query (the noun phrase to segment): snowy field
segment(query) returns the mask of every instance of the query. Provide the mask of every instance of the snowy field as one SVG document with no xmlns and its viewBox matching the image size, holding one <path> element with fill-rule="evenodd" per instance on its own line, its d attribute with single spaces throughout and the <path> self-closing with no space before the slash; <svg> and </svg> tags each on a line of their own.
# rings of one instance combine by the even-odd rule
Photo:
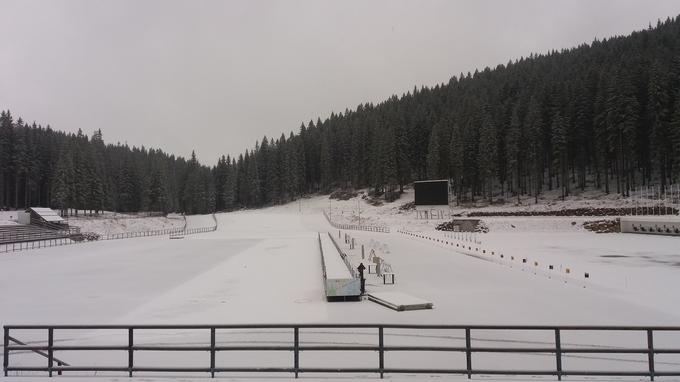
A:
<svg viewBox="0 0 680 382">
<path fill-rule="evenodd" d="M 375 208 L 359 200 L 332 201 L 333 215 L 343 222 L 358 220 L 357 206 L 361 207 L 361 224 L 390 225 L 392 234 L 346 231 L 358 241 L 354 251 L 342 244 L 355 266 L 361 261 L 361 244 L 392 265 L 397 284 L 385 285 L 374 275 L 368 275 L 367 291 L 400 292 L 434 302 L 433 310 L 397 312 L 368 301 L 327 303 L 324 297 L 317 232 L 337 233 L 320 213 L 330 205 L 326 197 L 316 197 L 268 209 L 218 214 L 219 230 L 171 241 L 165 236 L 90 243 L 0 255 L 0 324 L 239 324 L 262 323 L 352 323 L 553 325 L 680 325 L 680 238 L 618 234 L 595 234 L 581 229 L 582 218 L 484 218 L 492 232 L 475 236 L 477 247 L 504 254 L 504 259 L 465 255 L 444 242 L 466 243 L 434 230 L 435 222 L 416 220 L 412 212 L 397 212 L 407 198 Z M 565 367 L 628 370 L 645 370 L 646 355 L 564 355 Z M 464 367 L 464 355 L 457 353 L 409 354 L 392 352 L 386 356 L 386 367 Z M 386 333 L 387 344 L 460 346 L 461 332 L 435 331 L 428 335 L 404 330 Z M 475 367 L 524 367 L 532 369 L 554 368 L 554 355 L 501 357 L 483 354 L 475 357 Z M 332 355 L 326 353 L 302 353 L 301 365 L 375 367 L 375 353 Z M 475 333 L 472 344 L 529 346 L 537 344 L 552 345 L 551 333 L 502 334 Z M 314 330 L 301 338 L 311 344 L 375 344 L 375 335 L 361 330 L 339 333 L 332 330 Z M 100 331 L 80 332 L 55 333 L 60 344 L 116 344 L 126 340 L 125 334 Z M 163 333 L 149 331 L 134 338 L 144 344 L 205 344 L 206 333 L 185 332 Z M 563 341 L 576 346 L 645 346 L 643 339 L 622 334 L 613 339 L 579 333 Z M 218 334 L 218 343 L 290 343 L 290 332 L 273 331 L 264 337 L 245 332 Z M 291 353 L 273 354 L 262 360 L 255 353 L 220 355 L 219 363 L 238 362 L 263 366 L 290 366 Z M 113 362 L 93 353 L 56 352 L 55 356 L 77 363 L 109 365 Z M 205 354 L 177 358 L 177 353 L 163 353 L 161 360 L 179 360 L 203 366 L 208 358 Z M 12 363 L 44 365 L 44 358 L 29 354 L 12 354 Z M 680 356 L 659 359 L 657 369 L 680 369 Z M 289 379 L 290 374 L 245 376 L 249 380 Z M 18 333 L 19 339 L 44 342 L 44 333 Z M 441 239 L 439 243 L 402 234 L 401 229 Z M 385 375 L 389 380 L 432 379 L 428 376 Z M 210 215 L 188 219 L 197 226 L 211 225 Z M 372 373 L 335 379 L 377 379 Z M 126 355 L 119 351 L 112 359 L 124 366 Z M 165 380 L 163 376 L 143 376 L 132 380 Z M 95 380 L 129 380 L 124 374 Z M 14 381 L 34 380 L 26 375 L 5 378 Z M 659 339 L 678 346 L 680 337 Z M 61 376 L 60 380 L 85 380 L 89 378 Z M 506 380 L 500 377 L 472 377 L 484 380 Z M 196 380 L 177 375 L 170 380 Z M 548 263 L 555 266 L 555 272 L 546 271 Z M 574 270 L 567 276 L 562 272 L 568 267 Z M 520 258 L 528 258 L 527 265 L 521 265 Z M 307 380 L 320 377 L 303 375 Z"/>
</svg>

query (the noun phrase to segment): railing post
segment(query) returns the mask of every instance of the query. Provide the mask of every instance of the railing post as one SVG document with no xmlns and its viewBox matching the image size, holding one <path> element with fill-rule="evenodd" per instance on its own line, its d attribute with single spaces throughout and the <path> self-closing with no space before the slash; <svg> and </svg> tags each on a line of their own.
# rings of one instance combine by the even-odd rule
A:
<svg viewBox="0 0 680 382">
<path fill-rule="evenodd" d="M 48 332 L 48 371 L 49 377 L 52 377 L 53 371 L 52 372 L 53 364 L 53 335 L 54 329 L 49 327 Z"/>
<path fill-rule="evenodd" d="M 555 331 L 556 363 L 556 365 L 558 381 L 561 381 L 562 377 L 562 361 L 561 340 L 560 329 L 556 327 Z"/>
<path fill-rule="evenodd" d="M 471 339 L 470 328 L 466 328 L 465 330 L 466 352 L 466 367 L 468 378 L 469 379 L 471 379 L 472 370 L 471 349 Z"/>
<path fill-rule="evenodd" d="M 654 355 L 653 334 L 653 330 L 651 329 L 647 329 L 647 333 L 648 355 L 648 360 L 650 379 L 652 381 L 654 381 L 655 368 L 654 367 Z"/>
<path fill-rule="evenodd" d="M 382 326 L 380 326 L 379 329 L 379 366 L 380 378 L 382 379 L 384 375 L 384 330 Z"/>
<path fill-rule="evenodd" d="M 294 364 L 295 378 L 298 378 L 299 370 L 299 328 L 295 326 L 294 331 Z"/>
<path fill-rule="evenodd" d="M 210 354 L 210 360 L 211 378 L 214 378 L 215 374 L 215 356 L 216 336 L 215 329 L 214 327 L 210 329 L 210 339 L 211 343 Z"/>
<path fill-rule="evenodd" d="M 134 357 L 134 352 L 133 348 L 134 342 L 134 335 L 133 328 L 131 327 L 129 328 L 128 329 L 128 367 L 129 377 L 133 377 Z"/>
<path fill-rule="evenodd" d="M 9 328 L 5 326 L 4 328 L 3 345 L 4 352 L 3 353 L 3 364 L 4 376 L 6 377 L 8 376 L 9 358 L 9 350 L 7 350 L 9 345 Z"/>
</svg>

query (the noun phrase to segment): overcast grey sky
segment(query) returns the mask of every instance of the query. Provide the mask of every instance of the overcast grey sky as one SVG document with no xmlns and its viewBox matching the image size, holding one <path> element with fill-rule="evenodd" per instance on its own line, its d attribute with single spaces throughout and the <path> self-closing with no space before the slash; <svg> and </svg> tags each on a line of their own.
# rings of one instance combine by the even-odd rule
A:
<svg viewBox="0 0 680 382">
<path fill-rule="evenodd" d="M 367 102 L 376 102 L 419 86 L 447 82 L 452 75 L 502 63 L 535 52 L 544 52 L 644 28 L 651 22 L 680 14 L 680 1 L 579 0 L 567 1 L 530 0 L 406 1 L 252 1 L 104 1 L 86 0 L 0 1 L 0 109 L 10 109 L 14 115 L 62 130 L 91 132 L 101 127 L 106 141 L 158 147 L 175 154 L 187 157 L 194 148 L 202 163 L 213 164 L 221 154 L 238 154 L 265 135 L 276 137 L 299 128 L 300 123 Z"/>
</svg>

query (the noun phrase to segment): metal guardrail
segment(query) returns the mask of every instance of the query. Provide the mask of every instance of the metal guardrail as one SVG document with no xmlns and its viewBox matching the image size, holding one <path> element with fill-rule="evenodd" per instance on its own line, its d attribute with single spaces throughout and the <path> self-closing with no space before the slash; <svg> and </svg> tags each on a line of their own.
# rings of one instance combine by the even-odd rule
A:
<svg viewBox="0 0 680 382">
<path fill-rule="evenodd" d="M 333 227 L 338 229 L 366 231 L 373 232 L 390 233 L 390 228 L 385 226 L 371 226 L 357 225 L 343 224 L 337 223 L 332 221 L 324 209 L 323 214 L 327 220 Z"/>
<path fill-rule="evenodd" d="M 295 377 L 302 373 L 375 373 L 380 375 L 401 373 L 416 374 L 442 374 L 479 375 L 556 376 L 560 381 L 563 376 L 634 376 L 645 377 L 680 376 L 680 369 L 658 371 L 655 367 L 655 355 L 660 354 L 680 354 L 680 347 L 662 348 L 654 346 L 655 334 L 661 332 L 680 332 L 680 327 L 596 326 L 509 326 L 487 325 L 418 325 L 396 324 L 249 324 L 242 325 L 8 325 L 4 326 L 4 346 L 3 369 L 6 377 L 9 372 L 46 372 L 50 377 L 55 372 L 125 372 L 131 377 L 135 372 L 198 373 L 209 373 L 213 378 L 216 373 L 238 372 L 242 373 L 259 372 L 294 373 Z M 637 354 L 646 355 L 646 369 L 633 371 L 615 370 L 568 369 L 563 366 L 563 357 L 569 354 L 581 355 L 588 354 Z M 385 344 L 385 329 L 435 330 L 458 330 L 464 333 L 464 346 L 394 346 Z M 461 353 L 465 355 L 465 365 L 458 368 L 441 369 L 423 368 L 391 368 L 385 366 L 385 355 L 394 352 L 440 352 Z M 539 354 L 554 355 L 554 368 L 545 370 L 513 369 L 478 369 L 473 366 L 474 355 L 479 353 L 518 354 L 532 355 Z M 643 347 L 583 347 L 562 345 L 562 334 L 569 331 L 603 333 L 622 331 L 641 333 L 646 342 Z M 473 346 L 473 335 L 475 331 L 532 332 L 546 332 L 555 337 L 552 346 L 510 347 Z M 347 367 L 305 367 L 300 365 L 300 353 L 305 352 L 318 352 L 323 351 L 370 352 L 377 353 L 376 366 L 363 368 Z M 263 346 L 253 345 L 218 345 L 216 341 L 216 330 L 257 330 L 290 329 L 290 343 L 286 345 Z M 292 363 L 289 367 L 224 367 L 216 364 L 216 354 L 222 352 L 259 352 L 269 352 L 274 351 L 293 352 Z M 309 345 L 300 340 L 300 333 L 329 328 L 340 329 L 374 329 L 377 345 L 341 345 L 333 344 Z M 210 333 L 210 342 L 202 345 L 135 345 L 135 330 L 202 330 Z M 54 335 L 56 330 L 124 330 L 127 334 L 127 345 L 106 346 L 98 345 L 54 345 Z M 151 367 L 141 366 L 135 363 L 135 353 L 164 351 L 205 352 L 210 354 L 205 367 L 175 367 L 171 366 Z M 120 351 L 127 354 L 127 363 L 123 365 L 99 366 L 76 366 L 56 365 L 54 355 L 57 351 L 61 352 L 76 351 Z M 12 330 L 46 331 L 47 335 L 47 345 L 10 345 Z M 38 351 L 47 353 L 47 364 L 43 366 L 24 366 L 11 364 L 11 353 L 19 351 Z"/>
</svg>

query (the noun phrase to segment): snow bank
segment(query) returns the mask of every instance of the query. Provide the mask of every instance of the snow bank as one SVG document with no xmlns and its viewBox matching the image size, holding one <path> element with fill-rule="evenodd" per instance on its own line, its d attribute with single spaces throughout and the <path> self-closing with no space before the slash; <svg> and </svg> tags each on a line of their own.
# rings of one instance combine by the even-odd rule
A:
<svg viewBox="0 0 680 382">
<path fill-rule="evenodd" d="M 70 217 L 67 222 L 71 225 L 80 227 L 81 232 L 93 232 L 104 236 L 110 234 L 116 234 L 128 232 L 136 232 L 160 230 L 164 229 L 181 228 L 184 226 L 184 220 L 181 218 L 155 217 L 141 218 L 103 218 L 77 217 Z"/>
</svg>

